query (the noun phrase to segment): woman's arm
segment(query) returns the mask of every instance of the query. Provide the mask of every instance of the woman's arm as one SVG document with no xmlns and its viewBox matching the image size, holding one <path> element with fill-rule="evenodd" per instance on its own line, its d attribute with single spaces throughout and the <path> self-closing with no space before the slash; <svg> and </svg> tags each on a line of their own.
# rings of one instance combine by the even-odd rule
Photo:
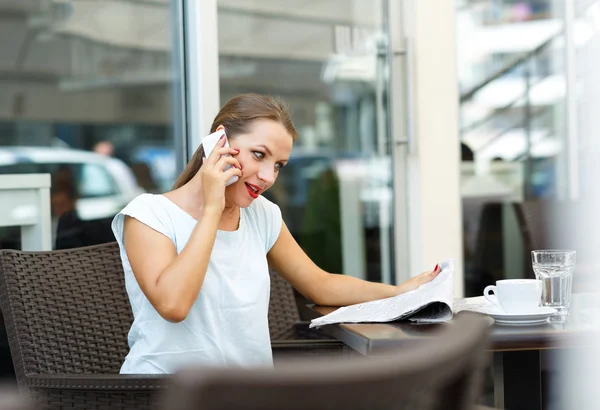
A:
<svg viewBox="0 0 600 410">
<path fill-rule="evenodd" d="M 328 273 L 318 267 L 304 252 L 293 238 L 286 225 L 282 223 L 281 231 L 276 242 L 268 253 L 268 260 L 271 266 L 297 289 L 301 293 L 316 304 L 332 306 L 344 306 L 394 296 L 412 290 L 436 277 L 440 270 L 436 267 L 433 272 L 425 272 L 412 278 L 399 286 L 370 282 L 348 276 Z"/>
<path fill-rule="evenodd" d="M 126 216 L 124 224 L 124 245 L 134 275 L 142 291 L 159 314 L 168 321 L 179 322 L 185 319 L 198 296 L 204 280 L 214 244 L 219 223 L 225 204 L 225 186 L 227 180 L 233 176 L 241 176 L 240 163 L 233 157 L 224 154 L 237 155 L 237 150 L 224 146 L 226 139 L 222 137 L 208 159 L 204 158 L 202 167 L 188 184 L 197 184 L 201 181 L 203 204 L 201 215 L 194 228 L 187 243 L 179 254 L 170 239 L 133 218 Z M 233 165 L 231 169 L 225 170 L 227 164 Z"/>
<path fill-rule="evenodd" d="M 198 296 L 203 283 L 214 243 L 221 212 L 208 210 L 204 212 L 193 230 L 189 240 L 179 255 L 171 239 L 156 231 L 134 218 L 127 216 L 124 223 L 124 244 L 129 261 L 135 277 L 142 291 L 159 314 L 166 320 L 173 322 L 179 322 L 185 319 Z"/>
</svg>

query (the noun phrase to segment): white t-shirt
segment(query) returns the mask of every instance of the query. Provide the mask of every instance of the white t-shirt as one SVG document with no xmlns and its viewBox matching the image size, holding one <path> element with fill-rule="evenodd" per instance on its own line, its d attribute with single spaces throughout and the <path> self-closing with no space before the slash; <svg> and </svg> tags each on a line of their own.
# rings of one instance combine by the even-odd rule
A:
<svg viewBox="0 0 600 410">
<path fill-rule="evenodd" d="M 163 195 L 142 194 L 130 202 L 113 220 L 112 229 L 119 244 L 124 270 L 126 288 L 132 308 L 134 320 L 128 336 L 130 350 L 121 369 L 121 374 L 152 374 L 173 373 L 178 367 L 192 363 L 229 366 L 273 366 L 268 324 L 268 310 L 270 290 L 270 281 L 266 255 L 278 238 L 282 223 L 281 213 L 279 207 L 261 196 L 246 208 L 241 208 L 239 229 L 235 231 L 218 231 L 204 281 L 198 297 L 185 320 L 178 323 L 171 323 L 162 318 L 147 299 L 138 284 L 133 273 L 123 245 L 123 229 L 125 215 L 131 216 L 171 239 L 179 254 L 187 243 L 197 221 Z"/>
</svg>

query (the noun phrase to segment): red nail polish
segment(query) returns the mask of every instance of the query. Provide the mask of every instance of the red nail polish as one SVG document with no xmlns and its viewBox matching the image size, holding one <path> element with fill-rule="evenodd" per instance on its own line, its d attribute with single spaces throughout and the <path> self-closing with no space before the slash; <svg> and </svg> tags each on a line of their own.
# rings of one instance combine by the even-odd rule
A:
<svg viewBox="0 0 600 410">
<path fill-rule="evenodd" d="M 439 267 L 439 263 L 438 265 L 437 263 L 434 269 L 434 271 L 438 271 Z"/>
<path fill-rule="evenodd" d="M 238 154 L 240 151 L 240 150 L 235 148 L 234 149 Z"/>
</svg>

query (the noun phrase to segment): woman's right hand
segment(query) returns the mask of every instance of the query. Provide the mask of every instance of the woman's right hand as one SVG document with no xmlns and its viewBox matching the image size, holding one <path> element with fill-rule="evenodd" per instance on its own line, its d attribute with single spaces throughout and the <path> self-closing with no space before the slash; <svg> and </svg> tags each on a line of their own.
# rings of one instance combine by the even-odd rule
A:
<svg viewBox="0 0 600 410">
<path fill-rule="evenodd" d="M 225 206 L 225 191 L 226 183 L 231 177 L 235 176 L 242 177 L 241 167 L 237 159 L 233 156 L 238 154 L 239 150 L 229 147 L 224 147 L 226 139 L 224 135 L 217 143 L 215 147 L 208 157 L 203 159 L 203 163 L 199 172 L 201 177 L 203 194 L 203 205 L 204 209 L 213 209 L 222 212 Z M 228 164 L 233 166 L 224 172 L 224 169 Z"/>
</svg>

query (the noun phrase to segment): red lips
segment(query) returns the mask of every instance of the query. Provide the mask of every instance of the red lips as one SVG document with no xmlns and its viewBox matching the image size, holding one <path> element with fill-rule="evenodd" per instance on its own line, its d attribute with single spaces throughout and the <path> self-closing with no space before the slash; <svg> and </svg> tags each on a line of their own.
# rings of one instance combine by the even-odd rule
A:
<svg viewBox="0 0 600 410">
<path fill-rule="evenodd" d="M 246 187 L 248 192 L 250 196 L 254 199 L 258 198 L 259 195 L 262 190 L 261 188 L 257 186 L 246 182 Z"/>
</svg>

